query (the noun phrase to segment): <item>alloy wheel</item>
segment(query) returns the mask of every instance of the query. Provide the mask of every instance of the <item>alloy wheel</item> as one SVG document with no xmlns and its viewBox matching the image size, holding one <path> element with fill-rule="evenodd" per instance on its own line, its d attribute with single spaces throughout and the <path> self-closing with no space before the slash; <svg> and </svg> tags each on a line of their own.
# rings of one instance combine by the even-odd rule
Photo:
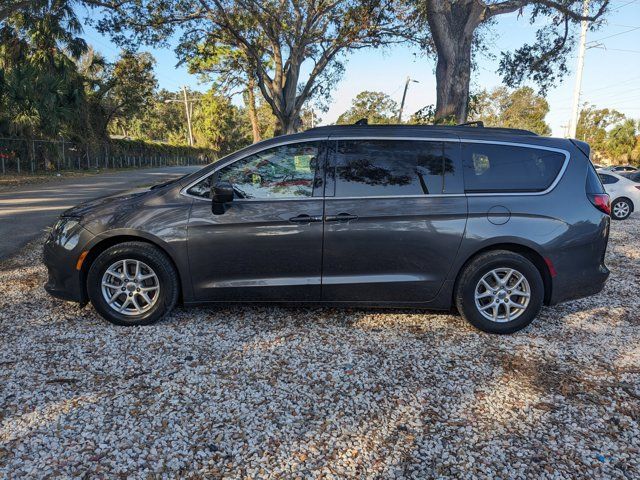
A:
<svg viewBox="0 0 640 480">
<path fill-rule="evenodd" d="M 130 316 L 140 315 L 150 310 L 156 303 L 159 297 L 160 285 L 157 275 L 147 264 L 138 260 L 130 259 L 123 259 L 115 262 L 108 267 L 102 277 L 101 289 L 103 297 L 109 307 L 120 314 Z"/>
<path fill-rule="evenodd" d="M 526 311 L 531 295 L 531 289 L 528 281 L 522 273 L 512 268 L 496 268 L 485 274 L 478 282 L 475 289 L 475 302 L 477 310 L 487 319 L 494 322 L 508 322 L 516 319 Z"/>
</svg>

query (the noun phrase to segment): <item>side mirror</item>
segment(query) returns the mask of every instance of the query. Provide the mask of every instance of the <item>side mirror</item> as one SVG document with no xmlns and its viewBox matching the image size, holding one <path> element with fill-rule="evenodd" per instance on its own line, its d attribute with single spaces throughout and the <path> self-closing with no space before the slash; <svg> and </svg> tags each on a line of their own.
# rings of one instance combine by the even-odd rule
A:
<svg viewBox="0 0 640 480">
<path fill-rule="evenodd" d="M 225 213 L 225 204 L 232 202 L 234 197 L 234 189 L 230 182 L 219 182 L 211 187 L 210 197 L 212 201 L 212 213 L 219 215 Z"/>
</svg>

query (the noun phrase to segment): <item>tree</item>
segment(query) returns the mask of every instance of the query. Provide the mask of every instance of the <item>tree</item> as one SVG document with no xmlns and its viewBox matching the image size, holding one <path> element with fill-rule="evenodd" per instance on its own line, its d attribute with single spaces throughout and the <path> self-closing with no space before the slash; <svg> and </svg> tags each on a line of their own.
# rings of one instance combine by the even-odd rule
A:
<svg viewBox="0 0 640 480">
<path fill-rule="evenodd" d="M 196 73 L 200 75 L 206 80 L 214 81 L 214 89 L 231 97 L 238 89 L 242 92 L 244 102 L 247 108 L 249 120 L 252 128 L 253 142 L 261 141 L 260 127 L 257 114 L 256 89 L 256 80 L 251 60 L 242 50 L 231 46 L 213 43 L 205 43 L 197 46 L 196 53 L 187 60 L 190 73 Z"/>
<path fill-rule="evenodd" d="M 243 120 L 241 111 L 230 102 L 229 98 L 221 95 L 212 89 L 201 97 L 198 107 L 194 112 L 194 128 L 197 143 L 205 144 L 217 152 L 230 152 L 238 149 L 250 143 L 248 137 L 243 130 L 242 126 Z"/>
<path fill-rule="evenodd" d="M 141 115 L 150 102 L 157 87 L 157 82 L 154 72 L 155 61 L 152 55 L 148 53 L 133 53 L 129 51 L 123 51 L 119 58 L 108 70 L 108 76 L 105 80 L 101 89 L 101 101 L 104 111 L 104 121 L 105 129 L 112 123 L 112 130 L 117 132 L 124 124 L 123 122 L 136 116 Z"/>
<path fill-rule="evenodd" d="M 74 60 L 80 57 L 87 47 L 86 43 L 78 36 L 81 31 L 81 26 L 72 8 L 64 0 L 43 0 L 24 5 L 19 2 L 10 2 L 0 23 L 0 125 L 4 134 L 17 135 L 32 139 L 38 135 L 55 136 L 62 134 L 73 134 L 81 129 L 79 114 L 85 102 L 83 79 L 77 70 Z M 30 156 L 34 159 L 33 142 L 27 142 Z M 49 167 L 49 159 L 45 157 L 45 165 Z"/>
<path fill-rule="evenodd" d="M 536 95 L 532 88 L 524 87 L 511 91 L 504 87 L 499 87 L 490 92 L 482 91 L 475 97 L 470 117 L 474 120 L 482 120 L 486 126 L 497 127 L 526 129 L 542 135 L 551 135 L 551 130 L 549 126 L 544 120 L 549 110 L 548 102 L 542 96 Z"/>
<path fill-rule="evenodd" d="M 587 142 L 597 157 L 607 156 L 607 143 L 608 131 L 613 127 L 623 122 L 625 118 L 624 114 L 609 108 L 599 109 L 586 103 L 580 112 L 576 135 L 578 139 Z"/>
<path fill-rule="evenodd" d="M 179 31 L 182 35 L 177 52 L 183 62 L 202 44 L 227 45 L 242 52 L 245 56 L 262 95 L 278 121 L 277 134 L 292 133 L 299 127 L 299 116 L 305 103 L 312 99 L 325 97 L 342 72 L 341 55 L 355 49 L 379 45 L 387 41 L 400 29 L 392 10 L 392 0 L 133 0 L 84 0 L 91 5 L 107 8 L 108 13 L 97 25 L 102 32 L 110 32 L 114 40 L 123 44 L 143 42 L 155 45 L 166 43 L 165 39 Z M 302 64 L 308 65 L 309 73 L 302 79 Z"/>
<path fill-rule="evenodd" d="M 352 124 L 361 119 L 367 119 L 369 124 L 387 124 L 396 122 L 398 107 L 397 103 L 386 94 L 381 92 L 362 91 L 353 99 L 351 108 L 338 117 L 337 124 Z"/>
<path fill-rule="evenodd" d="M 435 110 L 435 121 L 439 123 L 466 122 L 469 104 L 469 89 L 474 53 L 486 48 L 485 37 L 490 27 L 501 15 L 514 12 L 522 13 L 529 7 L 531 23 L 543 17 L 547 19 L 548 24 L 537 31 L 535 44 L 523 46 L 512 53 L 508 52 L 503 53 L 499 69 L 505 83 L 511 86 L 516 86 L 529 77 L 540 86 L 542 92 L 567 72 L 566 59 L 572 43 L 571 24 L 585 19 L 592 22 L 600 19 L 607 9 L 609 0 L 591 0 L 591 9 L 587 15 L 583 15 L 583 0 L 420 0 L 410 0 L 415 9 L 411 16 L 417 19 L 415 26 L 427 30 L 427 35 L 421 39 L 427 53 L 435 55 L 437 60 L 436 65 L 437 100 Z"/>
<path fill-rule="evenodd" d="M 631 119 L 626 119 L 620 124 L 613 127 L 608 133 L 606 143 L 606 148 L 607 152 L 612 159 L 626 163 L 631 159 L 631 155 L 635 148 L 637 143 L 636 132 L 636 122 Z"/>
<path fill-rule="evenodd" d="M 178 145 L 188 145 L 188 135 L 185 120 L 184 103 L 172 101 L 180 97 L 181 92 L 171 92 L 163 89 L 155 93 L 140 115 L 136 115 L 131 118 L 121 118 L 120 121 L 128 135 L 134 138 Z"/>
</svg>

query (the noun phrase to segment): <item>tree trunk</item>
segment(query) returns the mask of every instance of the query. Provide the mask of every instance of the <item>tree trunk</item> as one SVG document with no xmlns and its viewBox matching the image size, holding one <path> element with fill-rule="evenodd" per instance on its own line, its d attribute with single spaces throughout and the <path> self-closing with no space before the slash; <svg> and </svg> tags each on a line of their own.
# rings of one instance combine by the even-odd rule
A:
<svg viewBox="0 0 640 480">
<path fill-rule="evenodd" d="M 301 122 L 300 121 L 299 112 L 295 111 L 291 115 L 287 116 L 277 116 L 277 124 L 275 130 L 275 136 L 292 134 L 297 132 Z"/>
<path fill-rule="evenodd" d="M 472 43 L 475 30 L 485 17 L 485 5 L 478 0 L 463 0 L 453 3 L 447 0 L 427 0 L 427 17 L 437 54 L 436 77 L 437 101 L 436 99 L 435 123 L 463 123 L 467 120 L 470 84 Z"/>
<path fill-rule="evenodd" d="M 255 79 L 252 77 L 250 77 L 248 82 L 247 89 L 247 94 L 248 112 L 252 128 L 253 140 L 254 143 L 259 142 L 261 138 L 257 114 L 255 98 Z"/>
</svg>

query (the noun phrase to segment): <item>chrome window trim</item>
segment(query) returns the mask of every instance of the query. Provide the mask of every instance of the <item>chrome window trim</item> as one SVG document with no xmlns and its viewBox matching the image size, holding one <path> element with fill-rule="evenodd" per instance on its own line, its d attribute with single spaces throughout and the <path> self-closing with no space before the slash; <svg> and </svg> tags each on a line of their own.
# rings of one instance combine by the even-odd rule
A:
<svg viewBox="0 0 640 480">
<path fill-rule="evenodd" d="M 565 156 L 565 160 L 557 176 L 548 188 L 539 192 L 503 192 L 499 191 L 493 192 L 449 194 L 411 195 L 389 196 L 332 197 L 306 197 L 298 198 L 292 197 L 267 199 L 238 199 L 233 202 L 295 201 L 306 201 L 323 199 L 344 200 L 369 199 L 416 198 L 461 197 L 459 196 L 476 197 L 499 196 L 538 196 L 547 194 L 553 190 L 561 180 L 568 166 L 570 155 L 568 151 L 563 149 L 527 143 L 494 140 L 458 139 L 447 137 L 435 137 L 431 138 L 407 136 L 370 136 L 347 135 L 343 136 L 335 136 L 313 137 L 303 139 L 285 140 L 268 146 L 248 155 L 222 163 L 206 175 L 200 177 L 181 189 L 179 194 L 193 199 L 210 202 L 210 199 L 187 194 L 188 189 L 230 164 L 269 149 L 285 145 L 318 141 L 345 140 L 389 140 L 422 141 L 464 143 L 472 143 L 502 145 L 552 151 L 561 153 Z"/>
<path fill-rule="evenodd" d="M 353 196 L 331 197 L 323 197 L 327 200 L 348 200 L 371 199 L 391 199 L 414 198 L 420 198 L 425 199 L 432 198 L 455 197 L 465 197 L 465 193 L 457 193 L 455 194 L 425 194 L 403 195 L 392 195 L 384 196 L 386 195 L 370 196 L 359 196 L 357 197 Z"/>
<path fill-rule="evenodd" d="M 440 142 L 449 142 L 460 143 L 461 140 L 458 138 L 446 137 L 424 137 L 402 136 L 330 136 L 327 140 L 388 140 L 411 141 Z"/>
<path fill-rule="evenodd" d="M 551 151 L 563 154 L 565 158 L 564 162 L 554 181 L 545 190 L 538 192 L 526 192 L 520 191 L 508 192 L 498 191 L 494 192 L 468 193 L 465 190 L 465 195 L 469 197 L 505 196 L 538 196 L 547 194 L 555 188 L 562 178 L 568 166 L 570 157 L 570 153 L 566 150 L 558 148 L 524 143 L 500 141 L 461 139 L 460 143 L 471 143 L 490 144 L 503 145 Z"/>
</svg>

